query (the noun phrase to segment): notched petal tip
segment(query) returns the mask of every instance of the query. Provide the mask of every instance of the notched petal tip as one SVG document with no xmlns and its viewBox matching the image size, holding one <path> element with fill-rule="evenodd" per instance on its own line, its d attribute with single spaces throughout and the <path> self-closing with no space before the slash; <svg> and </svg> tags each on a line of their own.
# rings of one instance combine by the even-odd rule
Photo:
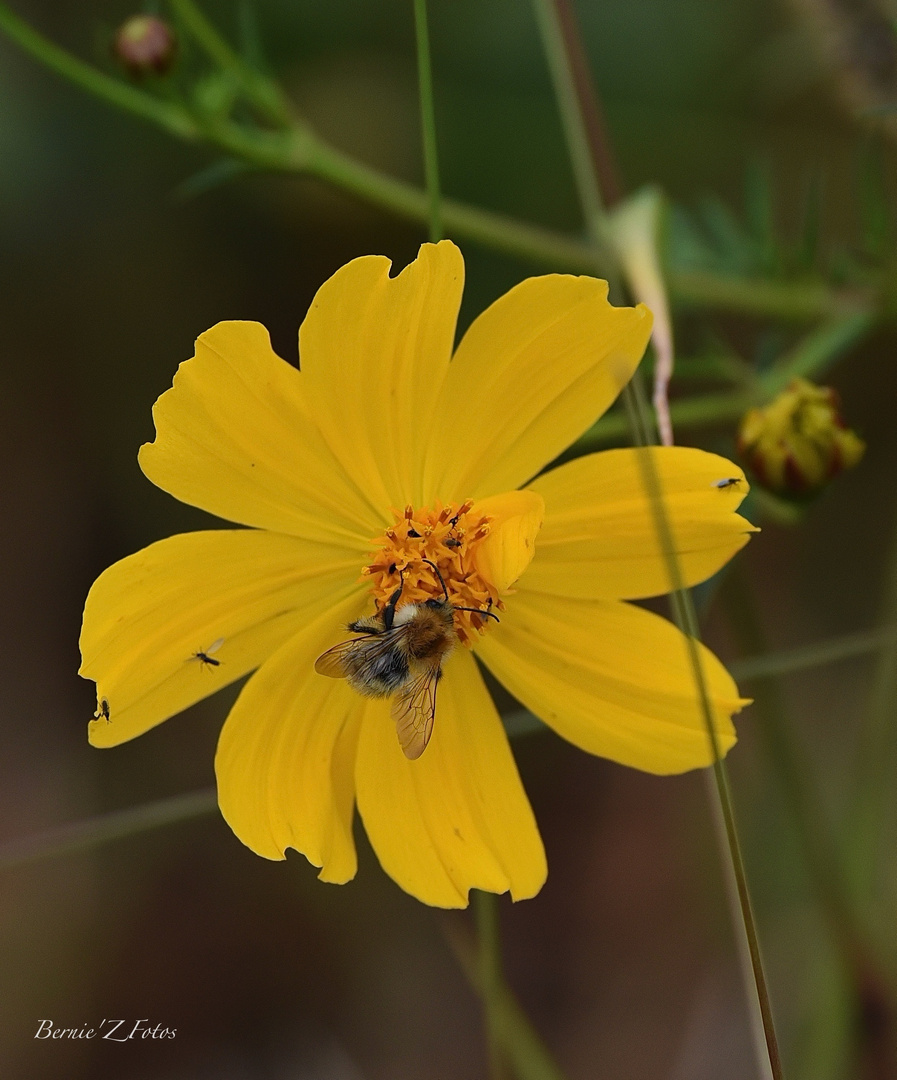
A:
<svg viewBox="0 0 897 1080">
<path fill-rule="evenodd" d="M 363 545 L 379 521 L 364 493 L 353 486 L 325 443 L 317 423 L 303 374 L 273 351 L 267 329 L 257 322 L 226 321 L 217 324 L 197 338 L 194 355 L 179 366 L 170 389 L 160 396 L 152 409 L 156 438 L 139 449 L 138 462 L 147 479 L 182 502 L 199 507 L 223 519 L 306 538 Z"/>
<path fill-rule="evenodd" d="M 459 247 L 451 239 L 445 239 L 435 242 L 424 242 L 419 246 L 418 259 L 422 257 L 429 257 L 448 262 L 456 262 L 460 260 L 463 268 L 463 256 Z"/>
<path fill-rule="evenodd" d="M 500 894 L 509 890 L 516 900 L 535 895 L 546 878 L 545 852 L 501 722 L 474 661 L 466 650 L 456 650 L 446 664 L 446 676 L 440 684 L 438 712 L 432 742 L 418 761 L 407 761 L 385 721 L 385 704 L 370 700 L 362 726 L 356 770 L 358 806 L 366 831 L 385 871 L 406 891 L 431 907 L 466 908 L 471 887 Z"/>
<path fill-rule="evenodd" d="M 339 268 L 318 290 L 299 331 L 301 367 L 315 421 L 342 468 L 373 505 L 381 508 L 421 502 L 423 458 L 437 417 L 436 402 L 451 356 L 464 281 L 464 261 L 456 245 L 446 242 L 422 245 L 417 258 L 391 276 L 392 262 L 383 256 L 362 256 Z"/>
</svg>

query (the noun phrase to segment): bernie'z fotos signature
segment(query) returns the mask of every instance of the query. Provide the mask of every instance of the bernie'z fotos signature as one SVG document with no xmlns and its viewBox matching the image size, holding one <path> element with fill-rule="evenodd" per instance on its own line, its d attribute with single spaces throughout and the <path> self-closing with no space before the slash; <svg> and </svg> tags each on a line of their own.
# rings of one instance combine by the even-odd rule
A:
<svg viewBox="0 0 897 1080">
<path fill-rule="evenodd" d="M 163 1027 L 160 1023 L 151 1028 L 149 1019 L 143 1018 L 132 1023 L 116 1019 L 111 1020 L 103 1019 L 96 1028 L 85 1025 L 79 1028 L 54 1027 L 52 1020 L 40 1020 L 34 1039 L 90 1039 L 99 1038 L 105 1040 L 121 1042 L 140 1039 L 175 1039 L 177 1028 Z"/>
</svg>

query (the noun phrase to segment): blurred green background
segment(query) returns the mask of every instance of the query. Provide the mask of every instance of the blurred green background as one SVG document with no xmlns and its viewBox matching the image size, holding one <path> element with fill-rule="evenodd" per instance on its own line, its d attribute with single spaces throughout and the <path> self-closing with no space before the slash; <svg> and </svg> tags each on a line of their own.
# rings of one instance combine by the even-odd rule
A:
<svg viewBox="0 0 897 1080">
<path fill-rule="evenodd" d="M 81 605 L 93 578 L 111 562 L 165 535 L 216 523 L 153 488 L 136 467 L 136 449 L 153 435 L 150 411 L 199 333 L 221 319 L 257 319 L 269 327 L 277 351 L 295 361 L 297 328 L 318 284 L 352 256 L 382 252 L 404 266 L 427 234 L 311 180 L 251 174 L 188 198 L 182 185 L 217 158 L 210 150 L 186 146 L 66 85 L 0 38 L 0 428 L 3 527 L 0 531 L 0 840 L 213 784 L 214 743 L 235 690 L 206 701 L 126 747 L 99 752 L 86 744 L 94 688 L 77 677 Z M 273 865 L 249 853 L 216 815 L 2 873 L 0 880 L 0 1075 L 11 1080 L 281 1080 L 459 1080 L 486 1075 L 480 1008 L 448 949 L 443 931 L 468 917 L 426 910 L 386 879 L 359 830 L 359 877 L 343 888 L 323 885 L 300 855 Z M 548 849 L 550 879 L 535 902 L 500 904 L 508 978 L 570 1080 L 752 1080 L 757 1075 L 702 775 L 657 779 L 581 754 L 547 731 L 519 738 L 514 749 Z M 777 232 L 796 241 L 808 184 L 821 185 L 823 241 L 833 250 L 862 246 L 861 178 L 876 157 L 891 184 L 890 149 L 875 125 L 855 119 L 816 48 L 814 8 L 766 0 L 605 0 L 577 5 L 626 189 L 657 182 L 695 221 L 712 214 L 715 197 L 743 218 L 745 186 L 767 177 Z M 447 194 L 572 233 L 580 229 L 578 204 L 532 11 L 523 0 L 430 0 L 442 182 Z M 876 625 L 894 516 L 897 378 L 893 331 L 881 329 L 832 372 L 849 421 L 868 441 L 867 459 L 822 496 L 793 529 L 765 522 L 735 571 L 754 591 L 770 649 L 789 648 Z M 252 22 L 271 70 L 312 125 L 338 146 L 399 177 L 422 182 L 411 2 L 257 0 L 249 7 L 227 1 L 204 8 L 233 41 Z M 854 1080 L 848 1049 L 852 1006 L 776 780 L 757 734 L 756 707 L 743 713 L 730 767 L 789 1077 Z M 782 681 L 791 730 L 834 822 L 855 779 L 851 767 L 874 660 L 860 657 Z M 14 0 L 14 10 L 68 49 L 112 72 L 111 33 L 133 9 L 117 0 Z M 461 326 L 515 281 L 543 270 L 463 244 L 469 278 Z M 35 1041 L 42 1018 L 69 1028 L 113 1017 L 177 1028 L 166 1042 Z M 717 313 L 712 332 L 750 350 L 783 333 L 773 325 Z M 729 662 L 744 651 L 716 600 L 706 614 L 707 641 Z M 680 442 L 731 452 L 732 429 L 681 432 Z M 894 911 L 893 859 L 878 877 L 877 911 Z M 869 46 L 886 78 L 890 40 L 884 28 Z M 882 822 L 883 849 L 893 851 L 893 819 Z M 698 337 L 691 315 L 681 325 L 682 341 Z"/>
</svg>

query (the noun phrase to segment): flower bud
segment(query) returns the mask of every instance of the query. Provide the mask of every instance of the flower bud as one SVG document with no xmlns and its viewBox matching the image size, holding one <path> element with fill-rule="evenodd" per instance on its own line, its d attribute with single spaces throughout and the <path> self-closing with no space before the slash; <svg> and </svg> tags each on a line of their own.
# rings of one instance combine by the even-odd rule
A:
<svg viewBox="0 0 897 1080">
<path fill-rule="evenodd" d="M 761 485 L 778 494 L 797 498 L 809 496 L 821 490 L 837 473 L 858 463 L 865 450 L 865 443 L 845 425 L 840 415 L 838 395 L 832 388 L 816 386 L 804 379 L 796 378 L 767 407 L 750 409 L 741 422 L 738 439 L 739 452 L 756 476 Z"/>
<path fill-rule="evenodd" d="M 171 27 L 160 18 L 144 15 L 135 15 L 126 20 L 116 32 L 113 45 L 114 54 L 134 77 L 141 77 L 152 73 L 164 74 L 172 67 L 177 49 L 177 42 Z"/>
</svg>

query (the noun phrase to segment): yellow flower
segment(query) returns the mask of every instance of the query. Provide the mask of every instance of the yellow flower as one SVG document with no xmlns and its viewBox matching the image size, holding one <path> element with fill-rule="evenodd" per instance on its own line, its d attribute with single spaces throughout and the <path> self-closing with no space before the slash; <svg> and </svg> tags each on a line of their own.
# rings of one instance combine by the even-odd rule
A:
<svg viewBox="0 0 897 1080">
<path fill-rule="evenodd" d="M 865 452 L 865 444 L 841 419 L 837 392 L 829 387 L 817 386 L 802 378 L 795 378 L 767 407 L 750 409 L 741 422 L 738 441 L 739 452 L 748 463 L 762 485 L 779 494 L 800 497 L 815 494 L 840 472 L 857 464 Z"/>
<path fill-rule="evenodd" d="M 665 619 L 624 601 L 665 593 L 670 585 L 634 451 L 611 449 L 538 474 L 605 411 L 636 368 L 650 334 L 648 310 L 610 307 L 604 281 L 556 274 L 524 281 L 484 311 L 452 352 L 465 268 L 456 246 L 424 244 L 417 260 L 392 279 L 385 257 L 356 258 L 321 287 L 299 332 L 301 372 L 273 354 L 266 329 L 252 322 L 222 322 L 203 335 L 154 409 L 156 440 L 140 449 L 140 465 L 150 480 L 179 499 L 250 528 L 197 532 L 164 539 L 108 568 L 87 596 L 82 641 L 83 675 L 97 682 L 99 707 L 89 738 L 99 748 L 125 742 L 255 668 L 223 726 L 216 762 L 221 811 L 239 838 L 259 855 L 280 860 L 290 846 L 305 854 L 327 882 L 346 882 L 357 871 L 352 826 L 355 803 L 383 868 L 406 890 L 430 905 L 464 907 L 470 887 L 532 897 L 546 878 L 546 856 L 503 729 L 470 648 L 519 700 L 564 737 L 590 752 L 660 774 L 706 766 L 711 757 L 683 636 Z M 445 664 L 432 740 L 417 761 L 404 757 L 386 699 L 362 697 L 344 681 L 315 673 L 315 659 L 347 635 L 346 624 L 382 608 L 402 582 L 401 603 L 444 596 L 430 563 L 437 565 L 453 604 L 497 612 L 500 622 L 467 611 L 454 615 L 459 642 Z M 690 585 L 710 576 L 744 544 L 752 527 L 734 512 L 748 488 L 738 467 L 695 448 L 654 449 L 684 576 Z M 712 653 L 702 650 L 722 750 L 734 743 L 731 715 L 743 704 L 731 679 Z"/>
</svg>

